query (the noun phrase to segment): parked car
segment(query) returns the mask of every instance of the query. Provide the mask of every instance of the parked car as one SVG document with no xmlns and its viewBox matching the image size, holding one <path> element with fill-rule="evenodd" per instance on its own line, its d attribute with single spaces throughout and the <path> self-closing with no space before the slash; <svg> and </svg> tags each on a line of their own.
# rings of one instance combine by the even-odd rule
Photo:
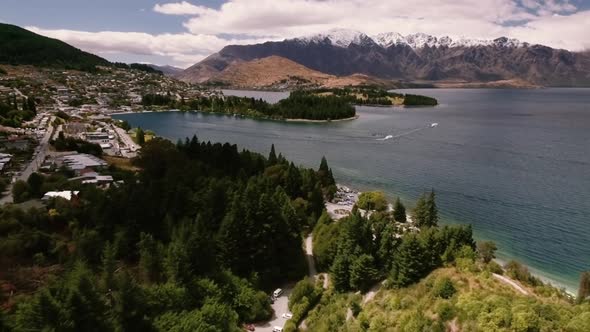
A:
<svg viewBox="0 0 590 332">
<path fill-rule="evenodd" d="M 273 295 L 276 299 L 277 298 L 283 293 L 283 290 L 280 288 L 276 289 L 273 293 Z"/>
<path fill-rule="evenodd" d="M 290 319 L 294 316 L 290 313 L 284 313 L 283 312 L 282 317 L 286 319 Z"/>
<path fill-rule="evenodd" d="M 277 326 L 273 327 L 273 328 L 272 332 L 282 332 L 283 330 L 283 328 L 278 326 Z"/>
</svg>

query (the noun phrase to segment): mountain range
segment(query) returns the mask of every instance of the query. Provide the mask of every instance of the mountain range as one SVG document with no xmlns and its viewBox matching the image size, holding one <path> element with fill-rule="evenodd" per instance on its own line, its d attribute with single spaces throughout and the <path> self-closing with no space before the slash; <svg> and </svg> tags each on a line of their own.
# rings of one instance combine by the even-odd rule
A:
<svg viewBox="0 0 590 332">
<path fill-rule="evenodd" d="M 230 65 L 235 72 L 235 67 L 254 60 L 274 56 L 283 57 L 317 72 L 338 76 L 361 74 L 387 80 L 407 82 L 461 84 L 508 82 L 517 82 L 521 85 L 554 86 L 590 86 L 590 54 L 586 52 L 573 52 L 502 37 L 493 40 L 441 37 L 419 33 L 404 36 L 395 32 L 369 36 L 360 32 L 342 29 L 336 29 L 328 32 L 305 37 L 251 45 L 231 45 L 227 46 L 177 75 L 178 79 L 199 83 L 217 80 Z"/>
<path fill-rule="evenodd" d="M 182 72 L 184 69 L 169 65 L 162 65 L 148 64 L 148 66 L 156 70 L 161 72 L 165 75 L 169 76 L 173 76 L 178 74 Z"/>
</svg>

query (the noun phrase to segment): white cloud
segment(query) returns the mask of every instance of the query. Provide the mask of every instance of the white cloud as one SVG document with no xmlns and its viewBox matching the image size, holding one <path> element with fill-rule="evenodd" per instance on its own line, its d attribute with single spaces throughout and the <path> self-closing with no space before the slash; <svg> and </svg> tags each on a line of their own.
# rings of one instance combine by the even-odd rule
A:
<svg viewBox="0 0 590 332">
<path fill-rule="evenodd" d="M 523 40 L 528 41 L 526 31 L 530 31 L 536 42 L 562 47 L 567 44 L 569 48 L 579 49 L 589 37 L 583 31 L 589 27 L 588 22 L 579 21 L 572 13 L 578 9 L 567 0 L 478 0 L 476 4 L 471 0 L 417 0 L 411 1 L 355 0 L 228 0 L 219 8 L 201 12 L 187 20 L 184 25 L 190 32 L 210 34 L 240 34 L 259 37 L 287 38 L 316 33 L 339 27 L 354 29 L 370 34 L 393 31 L 405 34 L 420 32 L 438 35 L 462 36 L 480 38 L 494 38 L 504 35 L 509 37 L 520 36 Z M 553 38 L 538 38 L 538 34 L 532 31 L 547 30 L 542 27 L 548 23 L 553 15 L 560 15 L 573 19 L 560 21 L 561 26 L 552 26 L 551 36 L 562 30 L 573 33 L 561 36 L 562 40 L 558 42 Z"/>
<path fill-rule="evenodd" d="M 155 35 L 138 32 L 113 32 L 109 31 L 97 32 L 92 32 L 68 30 L 52 30 L 33 27 L 26 27 L 27 29 L 39 34 L 62 40 L 84 50 L 108 57 L 113 54 L 121 53 L 148 56 L 154 55 L 167 57 L 171 59 L 173 64 L 186 67 L 217 51 L 229 43 L 234 44 L 244 44 L 261 42 L 262 40 L 253 39 L 237 40 L 232 40 L 223 39 L 213 35 L 197 35 L 188 33 L 176 34 L 163 34 Z"/>
<path fill-rule="evenodd" d="M 103 55 L 119 54 L 166 57 L 172 64 L 184 66 L 190 65 L 229 44 L 245 44 L 271 40 L 278 40 L 323 32 L 333 28 L 345 28 L 358 30 L 371 35 L 383 32 L 398 32 L 404 34 L 420 32 L 436 35 L 448 35 L 453 37 L 494 38 L 501 36 L 514 37 L 524 41 L 573 50 L 580 50 L 590 47 L 590 36 L 586 33 L 590 25 L 590 11 L 580 11 L 568 0 L 479 0 L 475 3 L 471 0 L 415 0 L 411 2 L 403 0 L 227 0 L 218 9 L 190 3 L 186 1 L 156 4 L 152 11 L 168 15 L 187 15 L 183 24 L 188 32 L 175 34 L 150 34 L 139 32 L 93 32 L 32 28 L 35 32 L 63 40 L 85 50 Z"/>
<path fill-rule="evenodd" d="M 554 15 L 548 16 L 529 22 L 524 25 L 515 27 L 509 29 L 509 34 L 513 37 L 533 43 L 548 45 L 557 48 L 562 48 L 575 51 L 580 51 L 590 49 L 590 39 L 587 32 L 590 27 L 590 11 L 585 11 L 567 15 Z"/>
<path fill-rule="evenodd" d="M 156 12 L 164 14 L 173 15 L 200 15 L 208 13 L 213 10 L 203 6 L 197 6 L 192 4 L 185 1 L 181 1 L 183 2 L 177 3 L 156 4 L 153 9 Z"/>
</svg>

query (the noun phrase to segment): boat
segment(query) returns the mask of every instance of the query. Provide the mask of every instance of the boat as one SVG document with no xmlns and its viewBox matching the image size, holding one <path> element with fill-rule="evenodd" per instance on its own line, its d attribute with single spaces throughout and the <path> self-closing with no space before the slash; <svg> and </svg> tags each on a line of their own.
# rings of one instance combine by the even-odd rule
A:
<svg viewBox="0 0 590 332">
<path fill-rule="evenodd" d="M 438 123 L 433 123 L 429 126 L 432 128 L 433 127 L 437 127 L 438 125 Z"/>
<path fill-rule="evenodd" d="M 383 138 L 378 139 L 376 140 L 383 141 L 393 138 L 393 137 L 392 135 L 388 135 Z"/>
</svg>

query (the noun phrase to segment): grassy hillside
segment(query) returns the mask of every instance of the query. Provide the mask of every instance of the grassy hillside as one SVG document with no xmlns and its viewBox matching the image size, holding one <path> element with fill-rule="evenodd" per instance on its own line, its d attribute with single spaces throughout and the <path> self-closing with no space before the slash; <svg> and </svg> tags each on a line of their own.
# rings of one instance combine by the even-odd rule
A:
<svg viewBox="0 0 590 332">
<path fill-rule="evenodd" d="M 16 65 L 31 65 L 49 67 L 55 67 L 73 69 L 89 70 L 93 68 L 97 65 L 109 65 L 108 61 L 95 55 L 82 51 L 63 42 L 55 39 L 44 37 L 17 26 L 6 24 L 0 24 L 0 63 Z"/>
<path fill-rule="evenodd" d="M 549 286 L 522 284 L 528 295 L 522 294 L 507 284 L 497 279 L 489 270 L 495 270 L 466 259 L 453 266 L 437 269 L 416 284 L 405 288 L 380 290 L 371 301 L 364 295 L 349 293 L 339 294 L 330 290 L 326 291 L 316 308 L 309 313 L 306 322 L 309 331 L 496 331 L 562 331 L 575 332 L 590 331 L 590 303 L 575 304 L 559 291 Z M 509 270 L 506 277 L 514 277 Z"/>
</svg>

